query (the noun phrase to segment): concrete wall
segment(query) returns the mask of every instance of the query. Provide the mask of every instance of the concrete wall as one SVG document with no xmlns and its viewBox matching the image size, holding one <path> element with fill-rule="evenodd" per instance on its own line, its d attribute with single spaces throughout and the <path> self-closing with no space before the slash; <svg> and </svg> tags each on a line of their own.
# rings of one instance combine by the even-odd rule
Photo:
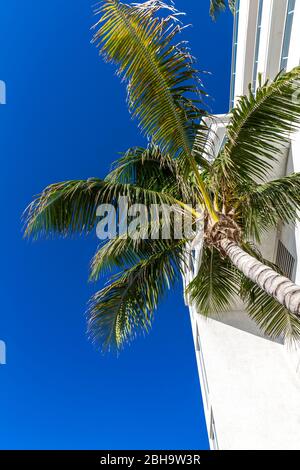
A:
<svg viewBox="0 0 300 470">
<path fill-rule="evenodd" d="M 214 417 L 218 449 L 300 449 L 300 381 L 288 352 L 282 344 L 263 338 L 256 326 L 243 311 L 233 311 L 224 313 L 223 319 L 225 323 L 219 320 L 206 319 L 196 313 L 193 308 L 192 324 L 194 329 L 196 353 L 200 375 L 202 393 L 209 432 L 211 415 Z M 205 367 L 205 375 L 200 359 L 200 347 Z M 213 449 L 215 444 L 211 441 L 211 445 Z"/>
</svg>

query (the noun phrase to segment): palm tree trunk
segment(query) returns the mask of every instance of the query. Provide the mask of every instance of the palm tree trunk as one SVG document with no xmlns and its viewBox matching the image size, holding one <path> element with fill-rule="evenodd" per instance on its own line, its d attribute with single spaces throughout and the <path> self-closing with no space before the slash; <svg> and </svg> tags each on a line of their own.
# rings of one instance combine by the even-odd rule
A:
<svg viewBox="0 0 300 470">
<path fill-rule="evenodd" d="M 300 316 L 300 287 L 295 284 L 289 279 L 279 274 L 275 271 L 262 263 L 239 247 L 239 245 L 233 241 L 225 238 L 220 241 L 220 245 L 235 267 L 244 274 L 244 275 L 255 283 L 269 295 L 276 299 L 279 303 L 288 309 L 292 313 Z"/>
</svg>

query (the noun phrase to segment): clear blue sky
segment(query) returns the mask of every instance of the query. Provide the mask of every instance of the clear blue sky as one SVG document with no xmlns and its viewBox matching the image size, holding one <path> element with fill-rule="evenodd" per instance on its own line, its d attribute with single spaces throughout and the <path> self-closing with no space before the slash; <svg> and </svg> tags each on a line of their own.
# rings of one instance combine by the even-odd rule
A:
<svg viewBox="0 0 300 470">
<path fill-rule="evenodd" d="M 125 103 L 125 90 L 110 65 L 103 63 L 90 43 L 92 19 L 91 8 L 92 0 L 2 0 L 0 22 L 0 78 L 7 82 L 7 106 L 0 106 L 1 192 L 2 230 L 0 339 L 7 342 L 7 366 L 0 366 L 0 448 L 5 449 L 204 449 L 208 447 L 188 313 L 183 304 L 181 286 L 176 288 L 159 308 L 151 334 L 136 341 L 117 358 L 109 355 L 101 356 L 87 339 L 84 313 L 87 301 L 98 286 L 87 284 L 89 261 L 97 246 L 97 238 L 27 242 L 22 239 L 20 215 L 31 198 L 47 185 L 61 180 L 104 176 L 118 152 L 144 142 L 128 115 Z M 198 67 L 213 73 L 204 77 L 206 89 L 214 99 L 211 103 L 213 112 L 228 111 L 232 25 L 231 13 L 223 14 L 215 24 L 208 17 L 208 0 L 176 0 L 176 6 L 188 13 L 186 21 L 194 26 L 184 32 L 199 62 Z"/>
</svg>

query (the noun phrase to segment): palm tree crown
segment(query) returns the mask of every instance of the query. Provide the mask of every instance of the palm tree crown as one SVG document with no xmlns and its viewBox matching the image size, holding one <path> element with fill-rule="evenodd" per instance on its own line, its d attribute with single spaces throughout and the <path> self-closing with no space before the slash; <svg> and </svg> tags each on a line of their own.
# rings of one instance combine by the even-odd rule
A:
<svg viewBox="0 0 300 470">
<path fill-rule="evenodd" d="M 281 336 L 296 341 L 300 339 L 300 289 L 285 278 L 277 267 L 262 257 L 255 243 L 259 243 L 263 234 L 279 224 L 297 222 L 300 205 L 300 173 L 269 181 L 270 169 L 282 159 L 282 147 L 300 125 L 300 102 L 293 99 L 294 93 L 300 84 L 300 67 L 277 76 L 273 82 L 260 83 L 256 93 L 241 97 L 231 114 L 224 144 L 216 157 L 212 160 L 213 145 L 207 140 L 208 132 L 203 90 L 194 62 L 186 43 L 178 40 L 183 29 L 179 13 L 174 6 L 158 0 L 149 0 L 141 4 L 125 4 L 117 0 L 103 0 L 96 13 L 100 17 L 95 26 L 94 41 L 104 58 L 116 65 L 127 86 L 129 110 L 150 142 L 146 148 L 131 147 L 117 162 L 104 181 L 97 178 L 78 181 L 68 181 L 48 186 L 28 208 L 25 235 L 35 237 L 53 234 L 89 233 L 96 228 L 98 204 L 108 203 L 117 208 L 119 197 L 127 196 L 129 204 L 175 204 L 183 212 L 190 212 L 196 221 L 199 214 L 188 205 L 204 208 L 204 225 L 202 259 L 198 273 L 186 290 L 201 314 L 208 315 L 227 310 L 238 295 L 243 299 L 249 314 L 266 335 L 273 337 Z M 120 268 L 120 272 L 112 275 L 107 286 L 95 294 L 90 303 L 88 329 L 94 340 L 100 340 L 104 347 L 120 348 L 141 330 L 148 331 L 160 298 L 181 276 L 185 266 L 189 240 L 185 237 L 163 239 L 131 238 L 120 232 L 100 246 L 91 263 L 91 280 L 97 281 L 101 273 Z M 265 283 L 265 272 L 286 287 L 282 299 Z M 225 6 L 225 1 L 211 1 L 211 15 Z M 286 289 L 293 293 L 287 302 Z"/>
</svg>

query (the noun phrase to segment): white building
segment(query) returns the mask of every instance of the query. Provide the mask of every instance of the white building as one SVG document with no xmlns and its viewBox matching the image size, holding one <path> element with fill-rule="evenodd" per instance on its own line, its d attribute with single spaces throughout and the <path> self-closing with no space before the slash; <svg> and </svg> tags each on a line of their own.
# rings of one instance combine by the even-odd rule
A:
<svg viewBox="0 0 300 470">
<path fill-rule="evenodd" d="M 264 337 L 239 304 L 218 318 L 208 320 L 197 313 L 194 306 L 190 304 L 190 312 L 205 413 L 211 449 L 300 449 L 300 353 L 288 350 L 281 340 L 273 341 Z M 239 96 L 247 93 L 249 82 L 256 84 L 258 72 L 262 73 L 264 78 L 274 78 L 281 69 L 290 69 L 300 64 L 300 0 L 239 0 L 235 17 L 232 62 L 232 71 L 230 108 Z M 281 266 L 284 272 L 300 285 L 300 240 L 299 227 L 282 226 L 268 235 L 268 239 L 261 247 L 264 255 Z M 272 176 L 279 177 L 294 171 L 300 172 L 300 131 L 285 151 L 285 158 L 280 166 L 276 167 Z M 217 140 L 221 146 L 227 116 L 217 116 L 214 130 L 217 131 Z M 193 265 L 187 276 L 186 282 L 190 282 L 197 267 Z M 193 263 L 197 265 L 197 256 L 195 256 Z"/>
</svg>

